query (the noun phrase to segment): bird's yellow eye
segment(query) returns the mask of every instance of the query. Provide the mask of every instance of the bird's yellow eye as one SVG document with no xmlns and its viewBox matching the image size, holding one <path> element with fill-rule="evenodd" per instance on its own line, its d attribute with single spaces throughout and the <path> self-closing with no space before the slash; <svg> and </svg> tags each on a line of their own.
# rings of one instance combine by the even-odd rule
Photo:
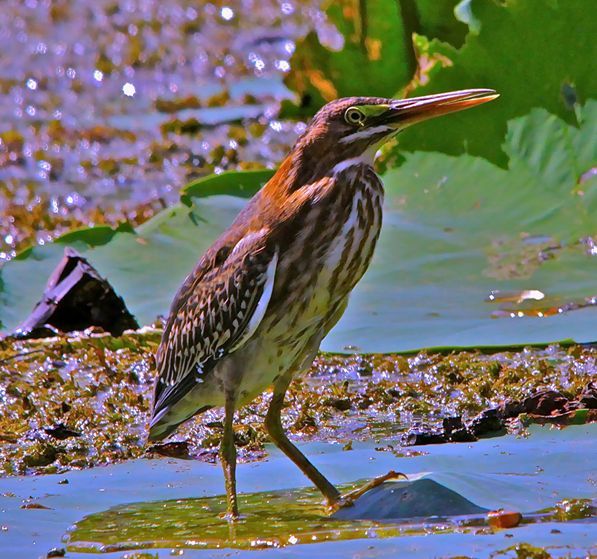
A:
<svg viewBox="0 0 597 559">
<path fill-rule="evenodd" d="M 365 119 L 365 115 L 362 111 L 355 107 L 349 107 L 344 114 L 344 120 L 349 124 L 356 126 L 363 125 Z"/>
</svg>

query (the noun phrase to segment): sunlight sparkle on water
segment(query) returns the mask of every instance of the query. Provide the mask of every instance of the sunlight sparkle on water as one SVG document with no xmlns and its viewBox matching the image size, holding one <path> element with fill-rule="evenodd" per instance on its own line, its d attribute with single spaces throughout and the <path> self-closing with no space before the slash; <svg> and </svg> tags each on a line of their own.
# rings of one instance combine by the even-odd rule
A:
<svg viewBox="0 0 597 559">
<path fill-rule="evenodd" d="M 130 97 L 134 96 L 136 92 L 136 88 L 135 87 L 132 83 L 128 82 L 123 85 L 122 90 L 125 95 L 129 97 Z"/>
<path fill-rule="evenodd" d="M 234 16 L 234 12 L 230 7 L 226 6 L 222 8 L 220 13 L 222 18 L 227 21 L 230 21 Z"/>
<path fill-rule="evenodd" d="M 284 60 L 277 60 L 275 63 L 275 67 L 279 70 L 284 72 L 288 72 L 290 69 L 290 65 L 288 61 Z"/>
<path fill-rule="evenodd" d="M 289 2 L 285 2 L 281 4 L 281 10 L 283 14 L 288 15 L 292 14 L 295 10 L 294 6 L 290 3 Z"/>
</svg>

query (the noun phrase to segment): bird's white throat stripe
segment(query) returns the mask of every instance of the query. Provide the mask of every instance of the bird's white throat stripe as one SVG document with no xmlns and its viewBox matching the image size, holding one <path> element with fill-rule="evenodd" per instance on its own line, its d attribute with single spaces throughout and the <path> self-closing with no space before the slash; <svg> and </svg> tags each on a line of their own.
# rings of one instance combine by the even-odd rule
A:
<svg viewBox="0 0 597 559">
<path fill-rule="evenodd" d="M 394 127 L 387 125 L 381 125 L 368 128 L 362 129 L 340 139 L 338 143 L 350 143 L 354 141 L 366 138 L 394 130 Z"/>
<path fill-rule="evenodd" d="M 373 166 L 374 161 L 377 153 L 377 146 L 372 146 L 359 156 L 344 160 L 338 163 L 333 167 L 332 172 L 332 176 L 340 173 L 352 167 L 362 165 Z"/>
</svg>

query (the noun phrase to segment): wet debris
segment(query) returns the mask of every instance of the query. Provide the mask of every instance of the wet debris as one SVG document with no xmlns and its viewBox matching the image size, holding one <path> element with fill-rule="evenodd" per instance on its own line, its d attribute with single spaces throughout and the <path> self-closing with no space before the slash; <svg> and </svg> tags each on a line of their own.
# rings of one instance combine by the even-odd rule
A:
<svg viewBox="0 0 597 559">
<path fill-rule="evenodd" d="M 597 507 L 595 501 L 588 499 L 564 499 L 555 504 L 553 515 L 554 520 L 564 522 L 574 520 L 579 520 L 591 518 L 597 515 Z"/>
<path fill-rule="evenodd" d="M 594 410 L 597 409 L 597 382 L 591 381 L 584 387 L 579 397 L 579 403 L 585 408 Z"/>
<path fill-rule="evenodd" d="M 57 331 L 66 332 L 79 331 L 94 326 L 99 327 L 115 336 L 120 336 L 126 329 L 138 329 L 139 325 L 126 307 L 122 298 L 117 295 L 108 281 L 100 276 L 90 263 L 74 249 L 66 246 L 62 260 L 51 274 L 44 291 L 43 296 L 27 319 L 16 329 L 15 335 L 20 338 L 37 338 L 54 336 Z"/>
<path fill-rule="evenodd" d="M 40 510 L 52 510 L 51 507 L 46 506 L 39 503 L 33 502 L 29 502 L 31 503 L 26 503 L 20 506 L 21 509 Z"/>
<path fill-rule="evenodd" d="M 64 440 L 71 437 L 80 437 L 81 433 L 77 431 L 70 429 L 62 423 L 58 423 L 52 427 L 44 428 L 44 432 L 54 438 L 58 440 Z"/>
<path fill-rule="evenodd" d="M 401 439 L 401 445 L 410 446 L 434 444 L 440 444 L 448 442 L 448 439 L 442 431 L 425 430 L 417 428 L 413 428 L 403 435 Z"/>
<path fill-rule="evenodd" d="M 155 455 L 180 459 L 192 459 L 193 457 L 190 452 L 190 446 L 188 441 L 173 441 L 171 442 L 156 444 L 148 448 L 147 453 L 149 455 Z"/>
<path fill-rule="evenodd" d="M 547 416 L 556 411 L 564 411 L 569 402 L 569 399 L 559 392 L 552 390 L 543 390 L 525 399 L 522 403 L 522 408 L 525 413 Z"/>
<path fill-rule="evenodd" d="M 575 417 L 578 412 L 589 411 L 597 409 L 597 384 L 593 381 L 589 381 L 582 389 L 576 398 L 571 398 L 559 391 L 548 389 L 539 391 L 521 401 L 510 401 L 505 403 L 500 409 L 500 415 L 505 418 L 512 418 L 524 413 L 533 418 L 551 418 L 555 420 L 564 416 Z"/>
<path fill-rule="evenodd" d="M 331 407 L 339 411 L 347 411 L 352 408 L 352 404 L 350 398 L 329 398 L 323 402 L 323 405 Z M 358 409 L 363 409 L 360 405 Z"/>
<path fill-rule="evenodd" d="M 513 511 L 507 511 L 503 509 L 498 509 L 487 513 L 487 523 L 494 528 L 504 529 L 513 528 L 517 526 L 521 523 L 522 519 L 521 513 Z"/>
<path fill-rule="evenodd" d="M 522 400 L 510 399 L 504 400 L 500 406 L 482 411 L 465 424 L 461 416 L 443 417 L 441 428 L 417 425 L 407 431 L 401 438 L 401 443 L 406 446 L 447 443 L 448 442 L 475 442 L 478 438 L 505 435 L 508 431 L 510 421 L 524 418 L 528 422 L 543 424 L 548 423 L 562 425 L 587 423 L 597 420 L 597 415 L 594 411 L 597 407 L 597 384 L 593 381 L 589 381 L 576 398 L 569 398 L 560 391 L 548 389 L 540 390 Z"/>
<path fill-rule="evenodd" d="M 38 442 L 29 448 L 29 450 L 23 457 L 23 461 L 24 465 L 31 468 L 48 466 L 56 461 L 61 450 L 53 445 L 42 442 Z"/>
<path fill-rule="evenodd" d="M 506 425 L 504 419 L 500 416 L 499 409 L 491 408 L 476 415 L 472 420 L 465 424 L 460 416 L 449 417 L 443 419 L 441 429 L 418 427 L 410 430 L 401 438 L 401 443 L 406 446 L 447 443 L 448 442 L 474 442 L 481 437 L 496 436 L 506 434 Z"/>
</svg>

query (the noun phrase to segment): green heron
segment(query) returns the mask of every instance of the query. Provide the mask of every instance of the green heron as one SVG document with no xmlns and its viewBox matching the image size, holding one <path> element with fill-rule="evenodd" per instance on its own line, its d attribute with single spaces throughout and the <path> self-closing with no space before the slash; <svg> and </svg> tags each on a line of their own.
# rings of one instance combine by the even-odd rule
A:
<svg viewBox="0 0 597 559">
<path fill-rule="evenodd" d="M 331 508 L 343 506 L 382 480 L 399 474 L 391 473 L 344 497 L 285 435 L 280 419 L 285 394 L 292 379 L 309 368 L 324 337 L 342 316 L 350 293 L 367 269 L 380 232 L 384 189 L 372 166 L 377 150 L 384 142 L 413 123 L 479 105 L 498 97 L 492 89 L 473 89 L 402 100 L 362 97 L 343 98 L 328 103 L 318 112 L 270 181 L 256 194 L 231 225 L 204 254 L 174 298 L 156 359 L 158 374 L 156 381 L 149 440 L 159 440 L 171 434 L 180 424 L 213 407 L 224 407 L 225 415 L 220 457 L 224 472 L 227 498 L 227 516 L 232 519 L 238 516 L 236 489 L 236 453 L 232 421 L 236 410 L 273 385 L 273 394 L 264 425 L 273 442 L 293 461 L 320 490 Z"/>
</svg>

